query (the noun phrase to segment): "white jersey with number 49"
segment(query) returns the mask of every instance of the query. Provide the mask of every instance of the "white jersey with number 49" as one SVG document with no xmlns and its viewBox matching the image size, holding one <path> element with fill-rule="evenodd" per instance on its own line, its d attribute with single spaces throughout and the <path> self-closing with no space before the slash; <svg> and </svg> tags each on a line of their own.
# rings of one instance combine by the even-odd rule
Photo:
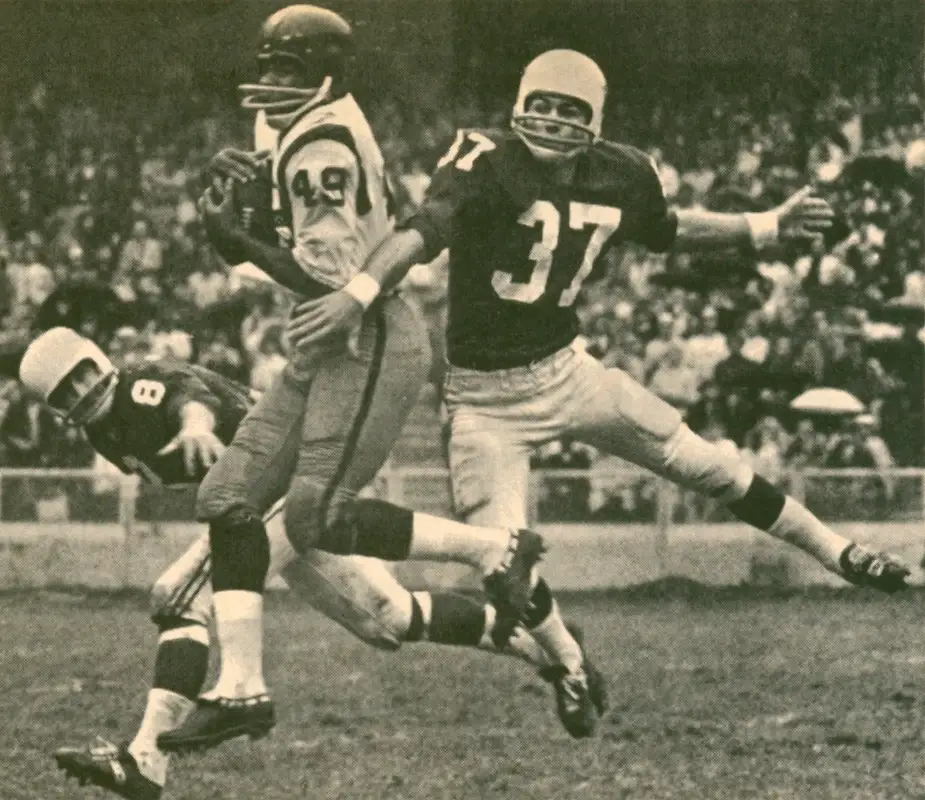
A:
<svg viewBox="0 0 925 800">
<path fill-rule="evenodd" d="M 309 111 L 280 136 L 273 153 L 274 210 L 281 239 L 290 248 L 297 262 L 310 278 L 332 288 L 340 288 L 360 271 L 372 250 L 392 231 L 394 221 L 393 200 L 387 184 L 384 161 L 368 122 L 353 97 L 347 96 Z"/>
</svg>

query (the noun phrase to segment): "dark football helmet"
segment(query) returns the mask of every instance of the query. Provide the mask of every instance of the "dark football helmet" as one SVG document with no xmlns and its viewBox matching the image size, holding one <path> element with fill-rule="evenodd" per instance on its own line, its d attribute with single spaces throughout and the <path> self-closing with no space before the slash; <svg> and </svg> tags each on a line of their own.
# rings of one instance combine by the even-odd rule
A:
<svg viewBox="0 0 925 800">
<path fill-rule="evenodd" d="M 344 19 L 332 11 L 312 5 L 292 5 L 277 11 L 265 21 L 259 34 L 257 55 L 260 83 L 239 85 L 243 108 L 264 111 L 269 124 L 276 129 L 284 128 L 301 113 L 341 95 L 352 50 L 352 28 Z"/>
</svg>

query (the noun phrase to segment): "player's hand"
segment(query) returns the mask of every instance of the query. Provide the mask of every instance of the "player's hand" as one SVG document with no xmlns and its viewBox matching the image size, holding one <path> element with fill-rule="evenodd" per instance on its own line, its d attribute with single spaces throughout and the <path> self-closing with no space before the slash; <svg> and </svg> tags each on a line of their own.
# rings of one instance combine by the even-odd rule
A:
<svg viewBox="0 0 925 800">
<path fill-rule="evenodd" d="M 212 467 L 224 451 L 226 447 L 211 430 L 199 427 L 191 427 L 184 429 L 170 442 L 158 452 L 159 456 L 182 450 L 185 468 L 188 475 L 196 476 L 199 464 L 207 471 Z"/>
<path fill-rule="evenodd" d="M 205 190 L 199 201 L 199 209 L 208 232 L 215 233 L 227 233 L 241 229 L 241 224 L 234 207 L 233 192 L 234 179 L 230 178 L 224 180 L 218 192 L 212 187 Z"/>
<path fill-rule="evenodd" d="M 797 192 L 775 209 L 778 219 L 779 240 L 817 241 L 821 240 L 825 231 L 832 226 L 834 213 L 828 202 L 815 194 L 813 187 L 807 186 Z"/>
<path fill-rule="evenodd" d="M 342 336 L 346 338 L 349 351 L 355 356 L 358 351 L 358 338 L 364 310 L 363 306 L 349 293 L 341 290 L 301 304 L 294 309 L 286 328 L 286 334 L 291 345 L 297 349 L 304 349 L 320 342 Z"/>
<path fill-rule="evenodd" d="M 250 152 L 231 147 L 227 147 L 219 151 L 210 161 L 206 169 L 206 183 L 211 183 L 215 180 L 224 181 L 230 178 L 244 182 L 255 179 L 261 164 L 269 154 L 269 151 Z"/>
</svg>

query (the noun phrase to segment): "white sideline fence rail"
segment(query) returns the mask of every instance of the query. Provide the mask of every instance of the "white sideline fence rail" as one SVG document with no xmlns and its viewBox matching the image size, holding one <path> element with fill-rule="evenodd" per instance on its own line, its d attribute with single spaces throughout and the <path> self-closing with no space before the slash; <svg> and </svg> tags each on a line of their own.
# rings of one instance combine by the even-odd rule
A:
<svg viewBox="0 0 925 800">
<path fill-rule="evenodd" d="M 642 470 L 607 462 L 589 469 L 535 469 L 531 474 L 530 521 L 542 531 L 551 548 L 543 572 L 561 589 L 616 588 L 672 575 L 719 584 L 766 583 L 797 585 L 832 582 L 833 578 L 802 554 L 733 520 L 715 501 L 680 489 Z M 204 528 L 193 521 L 194 488 L 161 489 L 143 484 L 134 476 L 88 469 L 0 469 L 0 589 L 81 586 L 99 588 L 145 588 Z M 901 468 L 886 470 L 804 468 L 787 472 L 778 483 L 846 536 L 894 550 L 919 565 L 925 549 L 925 468 Z M 445 515 L 453 513 L 446 468 L 388 464 L 368 493 L 422 511 Z M 396 565 L 398 576 L 411 588 L 476 588 L 470 569 L 453 565 L 412 563 Z"/>
</svg>

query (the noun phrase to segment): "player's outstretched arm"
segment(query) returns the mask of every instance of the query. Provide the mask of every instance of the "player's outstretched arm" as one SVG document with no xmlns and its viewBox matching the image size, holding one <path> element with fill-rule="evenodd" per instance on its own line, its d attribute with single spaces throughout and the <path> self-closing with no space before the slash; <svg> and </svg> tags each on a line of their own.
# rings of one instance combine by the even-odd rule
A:
<svg viewBox="0 0 925 800">
<path fill-rule="evenodd" d="M 421 263 L 425 253 L 424 238 L 417 230 L 408 228 L 389 235 L 370 256 L 363 270 L 340 290 L 329 295 L 301 304 L 295 308 L 285 331 L 293 347 L 306 347 L 336 335 L 348 334 L 358 326 L 364 312 L 384 289 L 388 290 L 398 285 L 415 264 Z"/>
<path fill-rule="evenodd" d="M 179 432 L 167 445 L 158 452 L 159 456 L 179 450 L 183 453 L 185 469 L 190 478 L 195 477 L 199 463 L 206 470 L 210 469 L 226 448 L 215 433 L 216 419 L 214 411 L 203 403 L 193 400 L 186 400 L 179 407 Z"/>
<path fill-rule="evenodd" d="M 794 240 L 808 242 L 821 236 L 832 224 L 833 212 L 828 203 L 814 194 L 812 187 L 805 187 L 776 208 L 766 212 L 737 214 L 692 210 L 680 210 L 676 212 L 678 223 L 675 245 L 679 249 L 690 250 L 721 246 L 753 246 L 758 250 L 781 241 Z"/>
</svg>

